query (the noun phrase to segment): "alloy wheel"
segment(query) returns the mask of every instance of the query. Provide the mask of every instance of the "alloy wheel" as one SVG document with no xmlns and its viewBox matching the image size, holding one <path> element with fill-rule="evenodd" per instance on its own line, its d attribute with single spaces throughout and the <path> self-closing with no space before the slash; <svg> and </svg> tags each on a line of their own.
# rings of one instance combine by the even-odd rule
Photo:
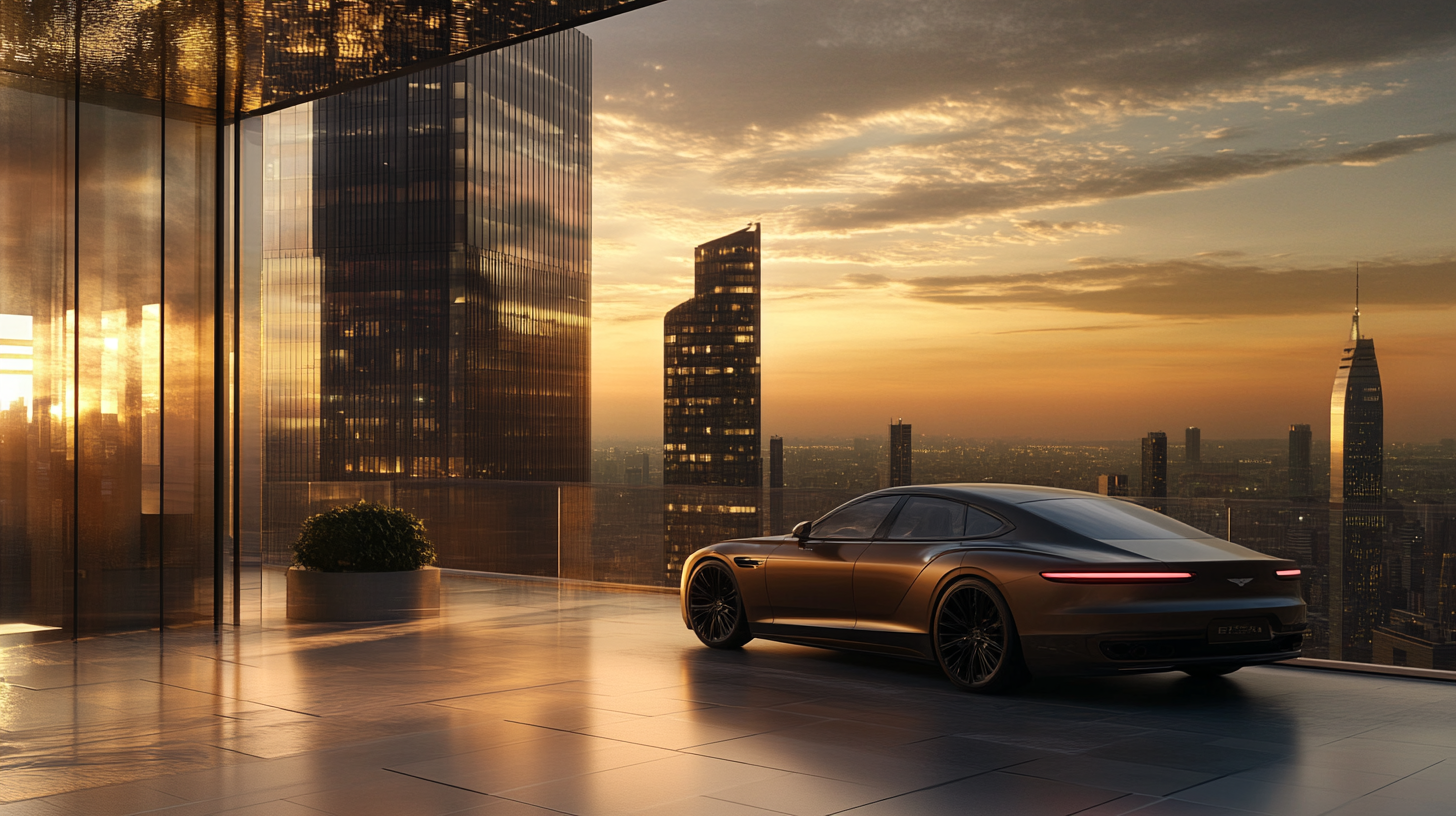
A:
<svg viewBox="0 0 1456 816">
<path fill-rule="evenodd" d="M 732 648 L 746 641 L 746 628 L 742 623 L 742 609 L 736 583 L 725 567 L 710 561 L 701 566 L 693 575 L 689 585 L 688 612 L 692 628 L 701 641 L 709 646 Z"/>
<path fill-rule="evenodd" d="M 954 586 L 940 604 L 936 624 L 936 648 L 943 668 L 957 684 L 967 688 L 975 688 L 988 685 L 1007 661 L 1010 648 L 1008 624 L 996 599 L 992 598 L 986 589 L 973 581 Z"/>
</svg>

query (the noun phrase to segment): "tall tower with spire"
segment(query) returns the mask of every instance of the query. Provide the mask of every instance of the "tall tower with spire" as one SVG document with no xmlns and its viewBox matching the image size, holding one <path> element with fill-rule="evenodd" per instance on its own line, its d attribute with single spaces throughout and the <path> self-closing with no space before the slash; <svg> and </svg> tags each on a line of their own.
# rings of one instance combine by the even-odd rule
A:
<svg viewBox="0 0 1456 816">
<path fill-rule="evenodd" d="M 1356 275 L 1356 303 L 1349 337 L 1335 378 L 1331 399 L 1331 474 L 1330 609 L 1330 658 L 1365 661 L 1370 660 L 1372 630 L 1380 624 L 1380 605 L 1383 482 L 1383 395 L 1373 339 L 1363 336 L 1360 323 L 1358 267 Z"/>
</svg>

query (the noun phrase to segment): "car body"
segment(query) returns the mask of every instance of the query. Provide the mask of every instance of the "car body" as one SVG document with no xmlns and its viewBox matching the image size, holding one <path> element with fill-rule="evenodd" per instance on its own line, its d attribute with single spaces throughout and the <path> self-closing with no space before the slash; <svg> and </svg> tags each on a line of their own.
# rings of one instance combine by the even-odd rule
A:
<svg viewBox="0 0 1456 816">
<path fill-rule="evenodd" d="M 724 541 L 699 550 L 686 560 L 683 573 L 683 616 L 690 630 L 705 607 L 692 605 L 693 575 L 713 561 L 725 568 L 736 584 L 742 619 L 737 642 L 751 637 L 945 662 L 937 647 L 937 606 L 951 587 L 974 584 L 992 602 L 1003 601 L 1011 638 L 1004 645 L 1031 675 L 1118 674 L 1182 669 L 1192 674 L 1221 674 L 1246 665 L 1298 658 L 1307 627 L 1297 564 L 1249 550 L 1123 500 L 1078 491 L 1002 484 L 954 484 L 889 488 L 860 496 L 789 535 Z"/>
</svg>

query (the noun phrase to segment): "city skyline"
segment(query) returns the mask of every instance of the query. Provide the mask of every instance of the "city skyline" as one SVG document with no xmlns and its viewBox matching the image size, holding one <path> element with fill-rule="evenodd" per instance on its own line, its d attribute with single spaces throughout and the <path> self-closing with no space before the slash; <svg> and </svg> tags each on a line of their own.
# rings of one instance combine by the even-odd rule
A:
<svg viewBox="0 0 1456 816">
<path fill-rule="evenodd" d="M 1390 7 L 1289 5 L 1232 15 L 1208 6 L 1164 16 L 1137 7 L 980 3 L 856 4 L 833 9 L 788 0 L 748 5 L 681 0 L 587 27 L 596 43 L 597 177 L 594 436 L 647 437 L 655 412 L 648 398 L 657 365 L 653 324 L 685 276 L 684 235 L 720 232 L 750 214 L 765 224 L 764 427 L 787 436 L 867 433 L 887 416 L 908 415 L 924 430 L 989 437 L 1136 438 L 1150 428 L 1201 427 L 1209 438 L 1276 438 L 1292 423 L 1322 423 L 1328 392 L 1326 350 L 1345 331 L 1354 267 L 1359 261 L 1369 330 L 1382 336 L 1382 372 L 1394 398 L 1385 429 L 1390 440 L 1418 442 L 1455 436 L 1456 378 L 1429 375 L 1456 360 L 1456 253 L 1445 214 L 1455 210 L 1456 70 L 1454 12 L 1431 3 Z M 816 411 L 826 393 L 855 396 L 831 418 Z"/>
</svg>

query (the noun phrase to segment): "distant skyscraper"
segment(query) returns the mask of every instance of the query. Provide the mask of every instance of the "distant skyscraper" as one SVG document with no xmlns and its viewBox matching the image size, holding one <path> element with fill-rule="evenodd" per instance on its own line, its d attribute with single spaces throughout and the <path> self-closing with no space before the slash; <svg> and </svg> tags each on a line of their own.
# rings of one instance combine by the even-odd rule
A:
<svg viewBox="0 0 1456 816">
<path fill-rule="evenodd" d="M 1307 499 L 1313 496 L 1313 476 L 1311 460 L 1312 442 L 1311 426 L 1307 424 L 1292 424 L 1289 429 L 1288 482 L 1288 496 L 1292 499 Z"/>
<path fill-rule="evenodd" d="M 1103 474 L 1098 476 L 1098 494 L 1108 496 L 1121 496 L 1125 497 L 1129 495 L 1129 482 L 1126 474 Z"/>
<path fill-rule="evenodd" d="M 760 422 L 760 339 L 761 233 L 758 223 L 695 248 L 695 295 L 669 312 L 664 320 L 664 467 L 667 576 L 671 583 L 678 579 L 684 557 L 700 547 L 721 539 L 757 534 L 762 484 Z"/>
<path fill-rule="evenodd" d="M 1382 548 L 1383 542 L 1383 396 L 1373 340 L 1361 335 L 1357 284 L 1357 300 L 1349 337 L 1333 385 L 1331 401 L 1331 438 L 1330 649 L 1332 659 L 1370 661 L 1373 630 L 1381 623 Z"/>
<path fill-rule="evenodd" d="M 769 487 L 770 523 L 768 534 L 784 534 L 784 504 L 783 500 L 784 468 L 783 437 L 773 435 L 770 439 L 770 470 Z"/>
<path fill-rule="evenodd" d="M 1187 427 L 1185 434 L 1185 463 L 1201 463 L 1201 429 L 1197 427 Z"/>
<path fill-rule="evenodd" d="M 1151 498 L 1167 498 L 1167 437 L 1163 431 L 1149 432 L 1142 442 L 1141 490 L 1139 496 Z"/>
<path fill-rule="evenodd" d="M 890 487 L 913 484 L 912 459 L 912 426 L 898 419 L 897 422 L 890 425 L 889 482 Z"/>
</svg>

